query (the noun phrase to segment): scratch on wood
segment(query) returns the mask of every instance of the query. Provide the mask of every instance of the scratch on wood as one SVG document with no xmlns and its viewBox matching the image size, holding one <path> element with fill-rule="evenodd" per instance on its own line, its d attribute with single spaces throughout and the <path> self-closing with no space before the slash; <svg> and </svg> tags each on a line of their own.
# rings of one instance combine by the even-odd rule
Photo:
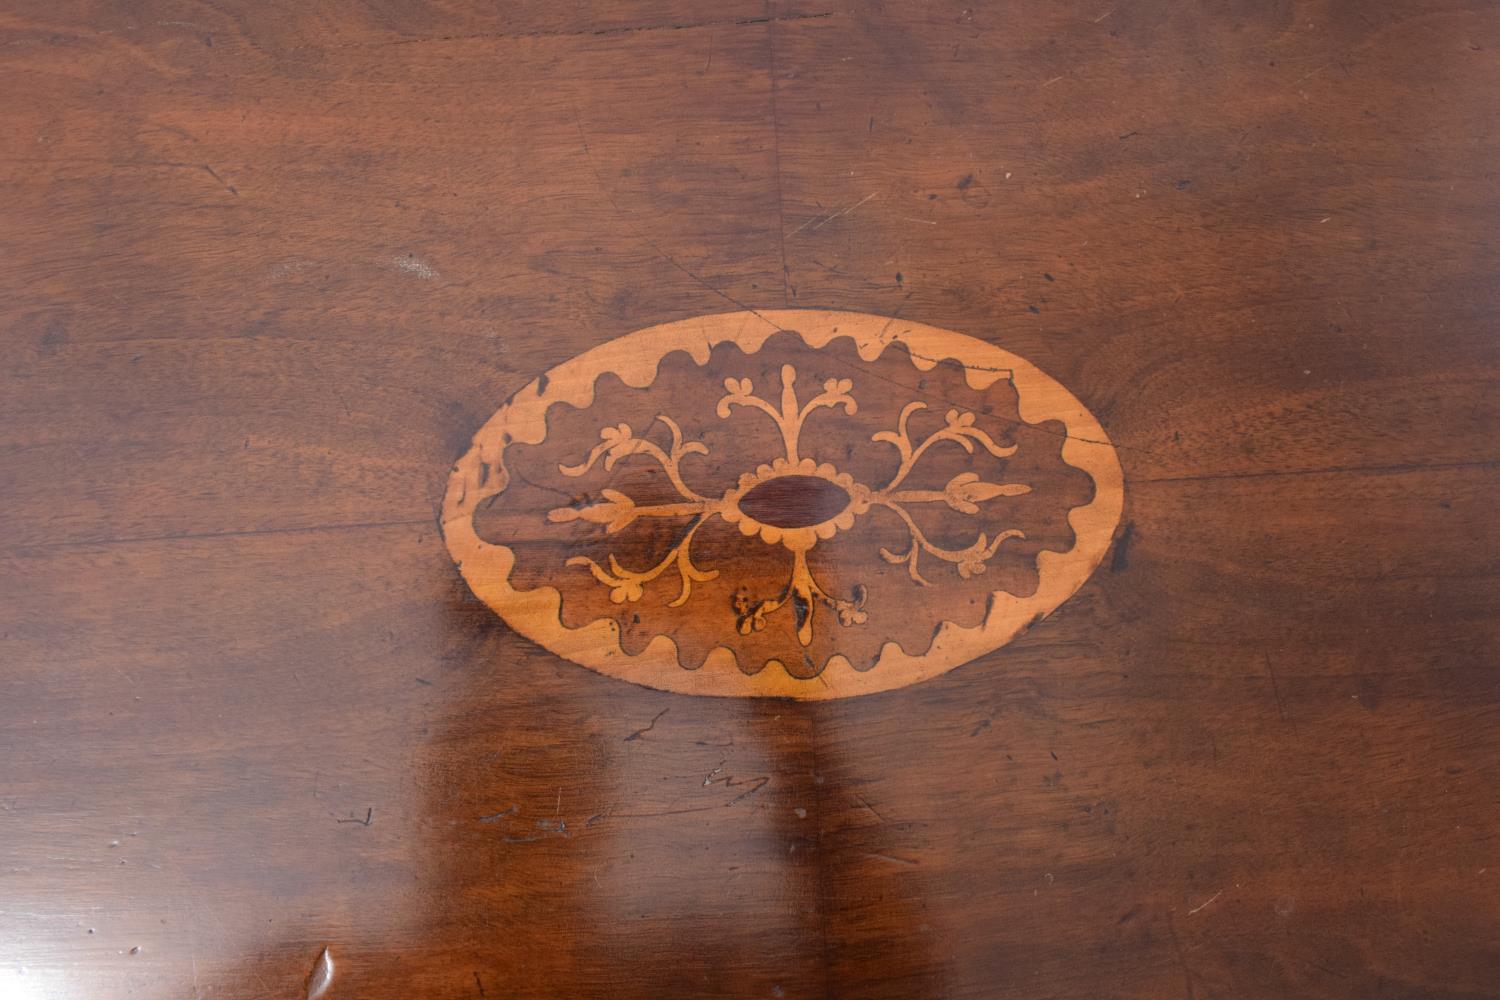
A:
<svg viewBox="0 0 1500 1000">
<path fill-rule="evenodd" d="M 880 823 L 884 824 L 889 821 L 862 796 L 855 792 L 853 796 L 861 806 L 875 816 Z"/>
<path fill-rule="evenodd" d="M 910 866 L 916 866 L 920 863 L 915 860 L 883 853 L 867 852 L 864 856 L 872 859 L 883 860 L 899 864 Z"/>
<path fill-rule="evenodd" d="M 1287 723 L 1291 726 L 1294 736 L 1300 736 L 1294 719 L 1289 716 L 1282 696 L 1274 666 L 1269 656 L 1263 655 L 1263 659 L 1282 721 Z"/>
<path fill-rule="evenodd" d="M 1169 935 L 1177 961 L 1183 975 L 1187 1000 L 1196 1000 L 1191 973 L 1185 959 L 1184 953 L 1171 915 L 1169 912 L 1166 917 L 1169 931 Z"/>
<path fill-rule="evenodd" d="M 1135 483 L 1162 483 L 1203 482 L 1220 480 L 1351 474 L 1401 474 L 1473 468 L 1484 469 L 1500 466 L 1500 460 L 1482 459 L 1453 462 L 1412 463 L 1364 466 L 1334 466 L 1306 469 L 1276 470 L 1212 473 L 1198 475 L 1136 479 Z M 1121 449 L 1127 446 L 1117 445 Z"/>
<path fill-rule="evenodd" d="M 727 789 L 731 789 L 748 784 L 750 790 L 743 792 L 723 804 L 727 807 L 749 797 L 764 787 L 771 778 L 762 777 L 756 778 L 745 778 L 741 781 L 736 781 L 733 775 L 724 775 L 723 778 L 711 778 L 703 782 L 703 786 L 711 786 L 711 784 L 722 784 Z"/>
<path fill-rule="evenodd" d="M 664 715 L 668 713 L 669 708 L 665 708 L 655 715 L 647 726 L 632 733 L 623 739 L 624 742 L 631 742 L 640 739 L 644 734 L 653 730 L 656 724 Z"/>
<path fill-rule="evenodd" d="M 512 804 L 511 806 L 498 812 L 478 817 L 479 822 L 488 823 L 494 823 L 501 819 L 514 814 L 519 810 L 517 804 Z"/>
<path fill-rule="evenodd" d="M 227 183 L 209 164 L 204 164 L 200 167 L 222 186 L 235 197 L 240 197 L 239 193 L 234 185 Z"/>
<path fill-rule="evenodd" d="M 1293 83 L 1294 87 L 1316 75 L 1326 69 L 1334 65 L 1334 63 L 1329 62 L 1305 74 Z"/>
<path fill-rule="evenodd" d="M 778 94 L 774 20 L 771 16 L 771 0 L 766 0 L 768 61 L 768 70 L 770 93 L 770 114 L 773 140 L 772 145 L 773 171 L 776 188 L 778 211 L 778 233 L 783 279 L 784 304 L 789 307 L 796 291 L 790 279 L 789 264 L 786 251 L 785 217 L 779 137 L 780 131 L 777 98 Z"/>
<path fill-rule="evenodd" d="M 879 192 L 872 192 L 863 198 L 840 211 L 834 212 L 822 217 L 815 216 L 807 220 L 787 235 L 794 235 L 811 226 L 815 231 L 828 223 L 849 214 L 877 196 Z"/>
<path fill-rule="evenodd" d="M 844 12 L 837 11 L 819 12 L 773 16 L 769 15 L 747 18 L 708 20 L 693 22 L 668 23 L 561 31 L 495 32 L 396 39 L 387 41 L 352 43 L 341 47 L 378 47 L 427 43 L 538 38 L 598 37 L 623 36 L 650 32 L 696 30 L 729 27 L 761 25 L 816 20 L 838 16 Z"/>
<path fill-rule="evenodd" d="M 1204 902 L 1193 908 L 1188 910 L 1187 913 L 1189 916 L 1194 915 L 1207 907 L 1221 896 L 1224 890 L 1220 890 Z"/>
<path fill-rule="evenodd" d="M 771 779 L 767 776 L 758 776 L 753 778 L 740 780 L 731 776 L 715 777 L 723 767 L 713 769 L 703 783 L 705 788 L 720 783 L 727 789 L 749 786 L 747 790 L 736 795 L 725 802 L 707 806 L 688 807 L 636 813 L 620 812 L 613 812 L 609 815 L 614 818 L 652 818 L 681 815 L 702 812 L 731 807 L 757 793 L 767 785 Z"/>
<path fill-rule="evenodd" d="M 43 549 L 162 542 L 210 540 L 268 535 L 379 528 L 428 524 L 428 518 L 342 524 L 327 524 L 302 527 L 277 527 L 219 532 L 173 533 L 149 536 L 111 537 L 53 542 L 35 546 L 23 546 L 18 548 L 34 548 Z"/>
</svg>

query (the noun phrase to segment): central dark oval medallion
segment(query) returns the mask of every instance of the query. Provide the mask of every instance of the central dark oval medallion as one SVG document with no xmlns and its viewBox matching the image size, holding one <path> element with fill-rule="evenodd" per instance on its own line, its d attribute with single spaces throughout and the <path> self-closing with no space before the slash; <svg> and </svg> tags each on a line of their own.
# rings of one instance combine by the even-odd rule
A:
<svg viewBox="0 0 1500 1000">
<path fill-rule="evenodd" d="M 739 508 L 759 522 L 781 528 L 799 528 L 812 526 L 830 520 L 847 508 L 851 499 L 847 491 L 835 483 L 817 476 L 789 475 L 772 479 L 755 486 L 739 499 Z"/>
</svg>

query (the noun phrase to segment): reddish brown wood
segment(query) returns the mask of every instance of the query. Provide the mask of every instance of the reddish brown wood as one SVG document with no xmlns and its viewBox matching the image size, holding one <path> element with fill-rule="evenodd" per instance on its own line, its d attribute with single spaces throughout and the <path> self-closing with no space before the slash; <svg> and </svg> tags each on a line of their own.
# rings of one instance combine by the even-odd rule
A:
<svg viewBox="0 0 1500 1000">
<path fill-rule="evenodd" d="M 1476 1 L 934 4 L 633 1 L 603 5 L 20 3 L 0 15 L 0 367 L 0 997 L 304 997 L 327 948 L 327 997 L 997 997 L 1472 998 L 1500 996 L 1496 705 L 1497 263 L 1500 20 Z M 518 637 L 468 592 L 437 530 L 451 465 L 498 404 L 544 371 L 629 331 L 707 313 L 790 307 L 882 313 L 978 336 L 1034 362 L 1083 400 L 1116 442 L 1125 475 L 1124 527 L 1104 565 L 1055 615 L 1002 649 L 935 679 L 887 693 L 830 702 L 697 698 L 648 690 L 571 665 Z"/>
</svg>

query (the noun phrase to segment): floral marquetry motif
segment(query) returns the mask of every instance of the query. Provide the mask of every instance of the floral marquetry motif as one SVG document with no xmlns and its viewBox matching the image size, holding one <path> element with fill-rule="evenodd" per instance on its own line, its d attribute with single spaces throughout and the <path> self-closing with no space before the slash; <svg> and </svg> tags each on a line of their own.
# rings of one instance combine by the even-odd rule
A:
<svg viewBox="0 0 1500 1000">
<path fill-rule="evenodd" d="M 1120 469 L 1102 428 L 1066 389 L 1021 359 L 974 338 L 882 317 L 805 310 L 710 316 L 634 333 L 567 362 L 519 393 L 483 428 L 453 473 L 443 515 L 448 545 L 473 590 L 517 630 L 571 660 L 629 681 L 686 693 L 827 698 L 887 689 L 932 676 L 1001 645 L 1064 601 L 1087 578 L 1108 545 L 1122 505 Z"/>
</svg>

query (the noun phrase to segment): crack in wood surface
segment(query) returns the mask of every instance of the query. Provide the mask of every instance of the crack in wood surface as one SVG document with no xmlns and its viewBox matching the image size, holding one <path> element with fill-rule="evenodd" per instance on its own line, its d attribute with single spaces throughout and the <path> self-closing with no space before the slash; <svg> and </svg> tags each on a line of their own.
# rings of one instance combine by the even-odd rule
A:
<svg viewBox="0 0 1500 1000">
<path fill-rule="evenodd" d="M 543 30 L 508 32 L 486 32 L 430 36 L 350 43 L 337 48 L 366 48 L 468 41 L 606 37 L 625 36 L 658 32 L 695 30 L 801 22 L 848 15 L 842 11 L 823 11 L 807 13 L 719 19 L 688 22 L 669 22 L 654 24 L 567 30 Z"/>
<path fill-rule="evenodd" d="M 772 132 L 773 171 L 777 204 L 777 228 L 782 270 L 784 305 L 789 307 L 795 295 L 795 288 L 791 281 L 786 249 L 785 206 L 783 191 L 780 146 L 780 129 L 777 102 L 778 92 L 775 35 L 776 19 L 770 16 L 771 2 L 767 0 L 765 8 L 767 12 L 768 73 L 770 94 L 770 113 Z"/>
<path fill-rule="evenodd" d="M 600 190 L 621 220 L 636 237 L 643 242 L 661 259 L 713 294 L 759 319 L 775 329 L 781 328 L 754 308 L 723 291 L 682 264 L 673 256 L 662 249 L 660 245 L 640 228 L 620 206 L 599 171 L 582 125 L 576 104 L 573 109 L 575 123 L 586 160 Z"/>
<path fill-rule="evenodd" d="M 201 541 L 286 534 L 360 530 L 427 525 L 432 523 L 431 517 L 299 526 L 273 526 L 264 528 L 218 531 L 167 533 L 157 535 L 112 537 L 45 542 L 17 545 L 5 551 L 17 552 L 32 550 L 136 544 L 156 542 Z"/>
</svg>

